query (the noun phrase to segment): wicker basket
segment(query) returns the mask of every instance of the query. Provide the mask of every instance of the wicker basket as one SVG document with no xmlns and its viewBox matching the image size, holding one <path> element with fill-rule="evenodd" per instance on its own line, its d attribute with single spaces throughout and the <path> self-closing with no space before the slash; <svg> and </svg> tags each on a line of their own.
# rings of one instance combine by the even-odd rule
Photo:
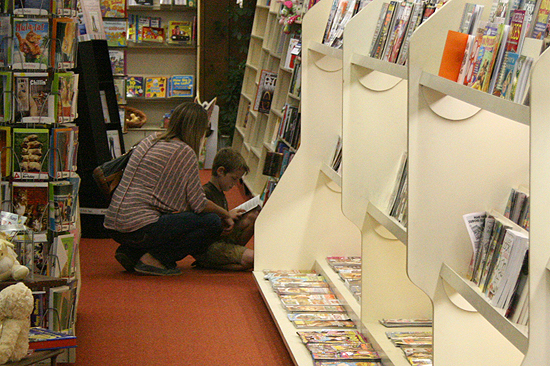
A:
<svg viewBox="0 0 550 366">
<path fill-rule="evenodd" d="M 132 107 L 126 106 L 125 107 L 124 126 L 127 128 L 139 128 L 143 126 L 147 121 L 147 116 L 140 110 Z M 133 114 L 139 118 L 137 119 L 133 118 L 132 114 Z"/>
</svg>

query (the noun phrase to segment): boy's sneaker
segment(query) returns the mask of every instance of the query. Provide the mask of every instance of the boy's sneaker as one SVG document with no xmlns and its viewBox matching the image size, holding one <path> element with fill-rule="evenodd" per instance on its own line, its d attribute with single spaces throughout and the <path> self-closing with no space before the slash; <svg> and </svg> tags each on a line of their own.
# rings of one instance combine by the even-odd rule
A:
<svg viewBox="0 0 550 366">
<path fill-rule="evenodd" d="M 133 269 L 139 273 L 148 275 L 167 276 L 179 275 L 183 272 L 178 268 L 161 268 L 145 264 L 139 260 Z"/>
<path fill-rule="evenodd" d="M 137 263 L 138 262 L 133 261 L 128 255 L 122 252 L 116 252 L 115 255 L 115 259 L 123 266 L 126 271 L 130 272 L 134 272 L 136 268 L 134 268 Z"/>
</svg>

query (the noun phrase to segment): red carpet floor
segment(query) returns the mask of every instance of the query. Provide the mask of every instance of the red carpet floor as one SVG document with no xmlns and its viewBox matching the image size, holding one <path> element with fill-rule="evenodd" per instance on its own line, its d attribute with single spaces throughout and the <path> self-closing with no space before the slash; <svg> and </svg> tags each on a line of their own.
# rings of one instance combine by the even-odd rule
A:
<svg viewBox="0 0 550 366">
<path fill-rule="evenodd" d="M 126 273 L 113 257 L 117 244 L 109 239 L 82 239 L 80 249 L 82 282 L 77 322 L 78 347 L 76 366 L 153 366 L 170 365 L 193 366 L 291 366 L 293 363 L 257 288 L 251 273 L 191 269 L 192 257 L 178 263 L 184 274 L 173 277 L 149 277 Z M 236 186 L 228 195 L 230 208 L 244 200 Z M 203 172 L 205 180 L 209 172 Z"/>
</svg>

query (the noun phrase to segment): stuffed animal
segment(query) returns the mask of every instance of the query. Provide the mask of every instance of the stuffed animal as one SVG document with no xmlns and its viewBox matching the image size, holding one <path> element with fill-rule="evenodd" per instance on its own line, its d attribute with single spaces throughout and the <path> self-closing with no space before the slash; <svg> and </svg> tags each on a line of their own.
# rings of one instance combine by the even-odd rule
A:
<svg viewBox="0 0 550 366">
<path fill-rule="evenodd" d="M 29 269 L 19 263 L 15 252 L 13 248 L 13 244 L 5 239 L 0 239 L 0 281 L 4 281 L 9 279 L 20 280 L 24 279 L 29 273 Z"/>
<path fill-rule="evenodd" d="M 4 364 L 10 361 L 18 361 L 25 357 L 28 351 L 29 343 L 30 316 L 34 307 L 34 302 L 31 290 L 24 283 L 20 282 L 9 286 L 0 291 L 0 322 L 1 326 L 0 335 L 0 364 Z"/>
</svg>

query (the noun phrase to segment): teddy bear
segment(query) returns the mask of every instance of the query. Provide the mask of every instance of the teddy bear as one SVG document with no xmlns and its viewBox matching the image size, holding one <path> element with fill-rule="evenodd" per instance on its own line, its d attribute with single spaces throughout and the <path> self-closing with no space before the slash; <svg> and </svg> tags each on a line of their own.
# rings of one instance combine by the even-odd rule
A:
<svg viewBox="0 0 550 366">
<path fill-rule="evenodd" d="M 30 316 L 34 307 L 34 302 L 31 290 L 24 283 L 20 282 L 9 286 L 0 291 L 0 322 L 1 326 L 0 335 L 0 364 L 4 364 L 10 361 L 18 361 L 27 355 L 29 347 L 29 342 Z"/>
<path fill-rule="evenodd" d="M 13 248 L 13 244 L 5 239 L 0 238 L 0 281 L 4 281 L 9 279 L 20 280 L 26 278 L 29 273 L 29 269 L 25 266 L 21 265 L 17 259 L 16 253 Z"/>
</svg>

